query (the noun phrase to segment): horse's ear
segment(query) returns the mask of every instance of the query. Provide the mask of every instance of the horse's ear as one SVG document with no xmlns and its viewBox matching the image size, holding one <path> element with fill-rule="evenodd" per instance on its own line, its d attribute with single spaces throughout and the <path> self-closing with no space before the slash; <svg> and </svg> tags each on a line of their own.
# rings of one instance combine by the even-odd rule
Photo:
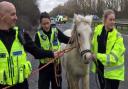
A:
<svg viewBox="0 0 128 89">
<path fill-rule="evenodd" d="M 91 25 L 93 19 L 93 15 L 88 15 L 86 16 L 85 17 L 85 21 L 89 23 Z"/>
</svg>

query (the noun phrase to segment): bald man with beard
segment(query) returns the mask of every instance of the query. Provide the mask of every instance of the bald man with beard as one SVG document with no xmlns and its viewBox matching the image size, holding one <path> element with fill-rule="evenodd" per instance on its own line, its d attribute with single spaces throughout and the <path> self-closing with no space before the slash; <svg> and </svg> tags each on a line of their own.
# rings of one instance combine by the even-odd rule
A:
<svg viewBox="0 0 128 89">
<path fill-rule="evenodd" d="M 35 58 L 35 59 L 50 58 L 57 58 L 63 55 L 65 53 L 61 52 L 56 52 L 48 51 L 38 48 L 27 33 L 23 32 L 22 31 L 16 24 L 17 19 L 18 19 L 16 14 L 16 10 L 15 6 L 11 3 L 6 1 L 2 1 L 1 3 L 0 1 L 0 89 L 1 89 L 7 86 L 12 86 L 8 89 L 28 89 L 28 83 L 27 78 L 30 76 L 31 72 L 31 64 L 27 59 L 26 52 L 28 52 L 32 54 Z"/>
</svg>

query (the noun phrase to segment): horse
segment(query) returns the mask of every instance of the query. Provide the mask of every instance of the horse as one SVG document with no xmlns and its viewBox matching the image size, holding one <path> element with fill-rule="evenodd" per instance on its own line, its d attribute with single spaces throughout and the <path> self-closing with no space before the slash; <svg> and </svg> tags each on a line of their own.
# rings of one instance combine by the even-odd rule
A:
<svg viewBox="0 0 128 89">
<path fill-rule="evenodd" d="M 69 29 L 65 31 L 64 30 L 64 34 L 71 37 L 69 44 L 65 45 L 67 44 L 62 44 L 62 49 L 70 48 L 71 49 L 70 52 L 65 53 L 62 60 L 62 66 L 64 69 L 65 70 L 68 84 L 68 89 L 80 89 L 80 84 L 78 83 L 81 83 L 82 87 L 82 89 L 89 89 L 89 63 L 91 59 L 91 36 L 92 38 L 91 34 L 92 34 L 91 24 L 93 16 L 91 15 L 86 16 L 84 17 L 85 16 L 75 14 L 73 20 L 73 24 L 72 29 Z"/>
</svg>

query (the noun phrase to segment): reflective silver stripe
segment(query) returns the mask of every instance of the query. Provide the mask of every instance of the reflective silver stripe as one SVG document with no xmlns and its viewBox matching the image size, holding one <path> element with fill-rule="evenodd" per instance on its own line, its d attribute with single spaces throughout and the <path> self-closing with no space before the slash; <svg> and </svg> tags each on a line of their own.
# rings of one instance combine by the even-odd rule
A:
<svg viewBox="0 0 128 89">
<path fill-rule="evenodd" d="M 115 53 L 111 52 L 110 53 L 114 58 L 117 63 L 118 59 L 118 58 Z"/>
<path fill-rule="evenodd" d="M 124 67 L 124 63 L 122 64 L 117 66 L 111 67 L 107 67 L 109 68 L 105 67 L 104 71 L 107 71 L 105 72 L 110 71 L 122 68 Z"/>
<path fill-rule="evenodd" d="M 107 54 L 106 58 L 107 56 L 107 62 L 106 63 L 107 65 L 110 64 L 110 55 Z"/>
</svg>

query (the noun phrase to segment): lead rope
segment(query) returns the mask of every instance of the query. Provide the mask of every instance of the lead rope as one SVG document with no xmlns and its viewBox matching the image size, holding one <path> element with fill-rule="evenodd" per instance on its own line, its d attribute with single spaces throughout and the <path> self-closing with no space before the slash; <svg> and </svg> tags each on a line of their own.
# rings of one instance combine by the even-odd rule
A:
<svg viewBox="0 0 128 89">
<path fill-rule="evenodd" d="M 61 65 L 56 63 L 54 63 L 54 68 L 55 80 L 58 88 L 59 87 L 61 86 Z"/>
</svg>

